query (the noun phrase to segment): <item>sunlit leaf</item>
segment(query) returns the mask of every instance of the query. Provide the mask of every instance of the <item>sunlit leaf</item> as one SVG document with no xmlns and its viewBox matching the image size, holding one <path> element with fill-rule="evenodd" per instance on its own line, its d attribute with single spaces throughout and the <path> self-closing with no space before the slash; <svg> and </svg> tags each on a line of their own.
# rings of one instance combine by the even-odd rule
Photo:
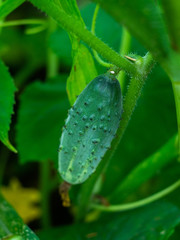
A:
<svg viewBox="0 0 180 240">
<path fill-rule="evenodd" d="M 11 151 L 16 152 L 17 152 L 15 148 L 13 147 L 9 141 L 8 136 L 8 132 L 10 128 L 11 118 L 11 116 L 13 112 L 13 106 L 15 101 L 14 98 L 14 94 L 16 89 L 12 78 L 9 73 L 2 61 L 0 61 L 0 139 Z"/>
<path fill-rule="evenodd" d="M 70 75 L 67 81 L 67 89 L 69 100 L 71 104 L 72 105 L 75 101 L 77 97 L 91 80 L 93 80 L 97 75 L 97 74 L 93 59 L 90 52 L 89 51 L 83 44 L 80 44 L 78 49 L 77 50 L 73 60 L 73 64 Z"/>
<path fill-rule="evenodd" d="M 37 240 L 39 239 L 32 231 L 29 227 L 24 224 L 22 220 L 15 211 L 5 199 L 0 195 L 0 239 L 8 239 L 25 240 L 29 239 L 33 240 Z"/>
</svg>

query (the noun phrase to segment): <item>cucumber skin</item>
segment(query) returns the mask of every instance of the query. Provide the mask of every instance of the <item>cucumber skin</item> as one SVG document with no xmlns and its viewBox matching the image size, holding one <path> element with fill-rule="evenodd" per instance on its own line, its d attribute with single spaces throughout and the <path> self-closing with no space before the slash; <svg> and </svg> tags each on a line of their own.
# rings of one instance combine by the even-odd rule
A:
<svg viewBox="0 0 180 240">
<path fill-rule="evenodd" d="M 119 126 L 122 112 L 122 96 L 119 82 L 115 77 L 109 74 L 104 74 L 97 77 L 90 82 L 78 97 L 75 103 L 69 111 L 61 136 L 59 152 L 59 172 L 62 178 L 67 182 L 71 184 L 78 184 L 82 183 L 94 172 L 105 153 L 109 148 Z"/>
</svg>

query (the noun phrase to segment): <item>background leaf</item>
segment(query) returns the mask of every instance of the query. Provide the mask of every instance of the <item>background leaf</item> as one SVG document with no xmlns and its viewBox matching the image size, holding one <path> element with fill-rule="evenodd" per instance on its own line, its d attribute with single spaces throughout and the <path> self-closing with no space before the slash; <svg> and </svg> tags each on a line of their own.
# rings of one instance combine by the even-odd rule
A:
<svg viewBox="0 0 180 240">
<path fill-rule="evenodd" d="M 180 210 L 171 204 L 166 202 L 156 202 L 158 203 L 151 204 L 147 206 L 130 212 L 111 214 L 105 214 L 97 221 L 93 223 L 85 224 L 76 224 L 55 229 L 51 231 L 45 231 L 39 234 L 40 239 L 44 240 L 52 238 L 58 240 L 60 239 L 65 240 L 76 239 L 81 240 L 91 238 L 95 240 L 117 240 L 121 239 L 126 240 L 135 240 L 133 239 L 144 240 L 146 239 L 151 240 L 163 240 L 167 239 L 172 234 L 174 229 L 176 225 L 180 223 Z"/>
<path fill-rule="evenodd" d="M 99 2 L 102 7 L 109 13 L 120 23 L 126 27 L 149 51 L 151 51 L 155 58 L 163 61 L 168 54 L 170 49 L 167 32 L 163 20 L 159 6 L 156 1 L 152 0 L 144 0 L 130 1 L 126 0 L 120 1 L 116 0 L 104 1 L 96 0 L 96 2 Z"/>
<path fill-rule="evenodd" d="M 24 0 L 5 0 L 7 1 L 3 1 L 3 2 L 0 6 L 0 18 L 4 18 L 5 17 L 10 13 L 24 2 L 26 1 Z"/>
<path fill-rule="evenodd" d="M 111 202 L 114 202 L 111 200 L 115 199 L 115 202 L 119 203 L 123 199 L 137 190 L 138 187 L 148 180 L 153 176 L 157 174 L 157 168 L 159 172 L 160 171 L 162 167 L 166 166 L 178 156 L 177 137 L 177 135 L 176 135 L 172 137 L 172 138 L 153 154 L 138 164 L 119 184 L 115 190 L 110 195 Z"/>
<path fill-rule="evenodd" d="M 20 156 L 20 161 L 23 163 L 29 161 L 41 161 L 49 159 L 57 162 L 57 154 L 59 143 L 59 138 L 61 134 L 61 129 L 64 123 L 64 120 L 67 113 L 68 105 L 67 96 L 65 90 L 65 84 L 60 77 L 59 81 L 47 83 L 36 82 L 27 87 L 21 97 L 21 103 L 18 116 L 17 135 L 17 143 Z"/>
<path fill-rule="evenodd" d="M 11 116 L 12 112 L 13 114 L 14 95 L 16 89 L 12 79 L 7 69 L 3 63 L 4 62 L 0 61 L 0 97 L 1 95 L 0 104 L 0 139 L 11 151 L 16 152 L 17 152 L 15 148 L 13 147 L 9 141 L 8 136 L 8 132 L 10 128 Z"/>
<path fill-rule="evenodd" d="M 24 224 L 22 220 L 15 211 L 5 199 L 0 195 L 0 237 L 2 239 L 9 236 L 21 236 L 26 240 L 30 239 L 33 240 L 38 240 L 39 238 L 33 233 L 29 227 Z"/>
<path fill-rule="evenodd" d="M 59 28 L 57 30 L 50 34 L 49 40 L 48 42 L 49 46 L 58 57 L 60 61 L 60 63 L 64 66 L 70 66 L 72 65 L 71 48 L 71 42 L 67 33 L 63 29 Z"/>
<path fill-rule="evenodd" d="M 168 29 L 169 35 L 171 42 L 171 47 L 176 51 L 180 52 L 180 15 L 180 2 L 175 0 L 167 1 L 169 0 L 161 0 L 164 16 Z"/>
</svg>

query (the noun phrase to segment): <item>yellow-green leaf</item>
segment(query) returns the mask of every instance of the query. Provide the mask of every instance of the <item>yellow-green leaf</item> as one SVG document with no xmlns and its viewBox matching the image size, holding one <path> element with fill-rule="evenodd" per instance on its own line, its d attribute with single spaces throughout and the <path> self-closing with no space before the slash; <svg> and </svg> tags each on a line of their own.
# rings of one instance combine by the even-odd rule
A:
<svg viewBox="0 0 180 240">
<path fill-rule="evenodd" d="M 91 54 L 87 48 L 82 44 L 80 44 L 78 49 L 74 57 L 71 72 L 69 77 L 67 80 L 67 88 L 68 96 L 71 106 L 74 103 L 77 97 L 91 80 L 92 80 L 97 76 L 97 72 L 94 63 L 94 61 Z"/>
</svg>

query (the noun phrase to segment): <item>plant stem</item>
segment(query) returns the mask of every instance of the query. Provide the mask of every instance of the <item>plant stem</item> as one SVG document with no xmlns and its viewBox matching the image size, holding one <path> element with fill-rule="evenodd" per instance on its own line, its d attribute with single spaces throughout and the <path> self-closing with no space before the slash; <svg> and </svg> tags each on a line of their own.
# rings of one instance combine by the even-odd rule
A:
<svg viewBox="0 0 180 240">
<path fill-rule="evenodd" d="M 178 135 L 176 134 L 166 143 L 159 149 L 143 161 L 138 164 L 125 178 L 118 186 L 110 195 L 110 199 L 109 197 L 110 202 L 116 203 L 121 201 L 126 197 L 133 192 L 143 183 L 152 177 L 157 171 L 157 169 L 159 170 L 164 166 L 177 157 L 178 153 L 177 141 Z"/>
<path fill-rule="evenodd" d="M 82 23 L 75 18 L 66 14 L 60 6 L 60 5 L 55 3 L 54 1 L 46 0 L 30 0 L 33 4 L 39 8 L 44 11 L 50 16 L 55 19 L 59 25 L 61 25 L 64 29 L 70 33 L 75 34 L 78 38 L 82 40 L 99 53 L 103 57 L 113 64 L 120 67 L 122 69 L 132 75 L 137 74 L 136 66 L 125 58 L 121 56 L 116 52 L 113 50 L 102 41 L 94 35 L 89 31 L 86 28 Z"/>
<path fill-rule="evenodd" d="M 120 126 L 117 131 L 117 139 L 112 144 L 112 149 L 116 149 L 116 148 L 120 141 L 128 125 L 129 121 L 136 106 L 136 104 L 141 94 L 142 89 L 145 83 L 146 78 L 149 72 L 152 67 L 153 63 L 153 61 L 152 57 L 150 53 L 147 53 L 143 60 L 143 61 L 138 62 L 137 60 L 136 64 L 140 64 L 141 65 L 139 69 L 140 75 L 139 73 L 140 76 L 132 78 L 126 95 L 124 103 L 124 108 L 123 106 L 124 111 L 122 115 L 122 119 L 120 125 Z"/>
<path fill-rule="evenodd" d="M 51 191 L 49 181 L 50 183 L 50 164 L 48 160 L 41 162 L 41 174 L 40 179 L 41 183 L 42 201 L 42 225 L 43 229 L 50 227 L 51 224 L 50 219 L 50 203 L 49 205 L 50 191 Z M 54 56 L 54 53 L 48 49 L 47 54 L 47 79 L 50 78 L 51 78 L 57 75 L 57 64 L 58 66 L 57 60 Z M 49 34 L 55 29 L 56 25 L 54 21 L 50 18 L 49 19 L 49 26 L 48 36 L 49 38 Z M 53 57 L 51 56 L 52 54 L 53 56 Z"/>
<path fill-rule="evenodd" d="M 7 22 L 0 23 L 0 27 L 8 27 L 13 26 L 28 25 L 33 25 L 31 24 L 35 25 L 44 24 L 47 22 L 45 20 L 37 19 L 19 19 L 21 20 L 5 21 Z"/>
<path fill-rule="evenodd" d="M 57 55 L 49 48 L 48 47 L 47 60 L 47 74 L 48 78 L 54 77 L 58 74 L 59 62 Z M 49 34 L 47 35 L 49 35 L 53 32 L 54 32 L 57 27 L 57 25 L 55 21 L 51 18 L 50 19 L 49 29 Z"/>
<path fill-rule="evenodd" d="M 123 27 L 122 38 L 121 42 L 120 51 L 119 51 L 122 56 L 127 55 L 128 51 L 129 53 L 131 42 L 131 36 L 127 30 L 125 30 L 127 29 Z M 125 91 L 125 72 L 123 71 L 122 70 L 119 74 L 118 79 L 120 83 L 122 92 L 123 94 Z"/>
<path fill-rule="evenodd" d="M 148 204 L 158 200 L 159 199 L 169 194 L 175 190 L 179 187 L 180 187 L 180 179 L 173 184 L 165 189 L 149 197 L 145 198 L 141 200 L 130 203 L 118 205 L 103 206 L 98 204 L 91 204 L 91 207 L 102 211 L 115 212 L 120 211 L 124 211 L 134 209 L 140 207 L 141 207 Z"/>
<path fill-rule="evenodd" d="M 0 159 L 0 187 L 1 187 L 3 179 L 3 178 L 5 171 L 6 164 L 8 160 L 8 158 L 10 154 L 9 150 L 3 145 L 1 146 Z"/>
<path fill-rule="evenodd" d="M 40 163 L 40 181 L 41 195 L 41 199 L 42 217 L 41 222 L 43 230 L 44 229 L 48 229 L 46 228 L 50 227 L 50 222 L 49 199 L 49 193 L 50 193 L 48 185 L 49 186 L 50 173 L 49 170 L 49 161 L 47 160 Z"/>
<path fill-rule="evenodd" d="M 77 220 L 78 220 L 82 219 L 85 214 L 88 207 L 93 190 L 95 184 L 100 175 L 103 170 L 109 163 L 111 158 L 112 158 L 113 154 L 122 138 L 123 135 L 126 129 L 132 114 L 136 106 L 137 101 L 141 93 L 143 87 L 145 83 L 146 78 L 153 65 L 153 59 L 150 53 L 147 53 L 143 59 L 142 57 L 142 60 L 136 62 L 135 64 L 139 65 L 139 72 L 138 77 L 140 73 L 141 74 L 141 78 L 137 77 L 132 78 L 125 98 L 124 105 L 124 110 L 120 124 L 120 126 L 117 131 L 117 136 L 112 142 L 110 151 L 107 151 L 104 157 L 97 168 L 96 171 L 82 186 L 79 198 L 79 210 L 77 214 Z"/>
</svg>

